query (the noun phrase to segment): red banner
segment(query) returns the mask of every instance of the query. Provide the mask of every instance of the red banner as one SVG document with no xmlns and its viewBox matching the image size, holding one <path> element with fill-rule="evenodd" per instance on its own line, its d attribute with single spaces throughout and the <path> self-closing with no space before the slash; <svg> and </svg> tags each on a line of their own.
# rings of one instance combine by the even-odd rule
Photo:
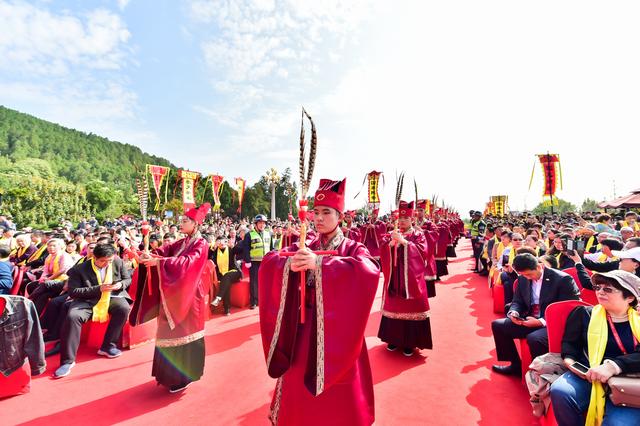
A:
<svg viewBox="0 0 640 426">
<path fill-rule="evenodd" d="M 224 181 L 224 177 L 220 175 L 215 174 L 210 176 L 212 184 L 212 189 L 214 201 L 213 211 L 216 211 L 220 210 L 221 204 L 220 197 L 221 191 Z"/>
<path fill-rule="evenodd" d="M 561 173 L 559 155 L 557 154 L 538 154 L 538 158 L 543 170 L 544 181 L 543 196 L 545 200 L 545 204 L 550 204 L 555 196 L 559 182 L 562 187 L 561 178 Z M 557 200 L 554 201 L 557 205 Z"/>
<path fill-rule="evenodd" d="M 153 186 L 156 194 L 157 199 L 156 204 L 156 211 L 159 210 L 160 204 L 160 196 L 162 184 L 163 180 L 168 176 L 170 170 L 169 167 L 152 165 L 147 164 L 147 172 L 151 175 L 152 179 Z M 166 180 L 167 184 L 168 184 L 168 179 Z M 165 194 L 166 196 L 166 189 Z"/>
</svg>

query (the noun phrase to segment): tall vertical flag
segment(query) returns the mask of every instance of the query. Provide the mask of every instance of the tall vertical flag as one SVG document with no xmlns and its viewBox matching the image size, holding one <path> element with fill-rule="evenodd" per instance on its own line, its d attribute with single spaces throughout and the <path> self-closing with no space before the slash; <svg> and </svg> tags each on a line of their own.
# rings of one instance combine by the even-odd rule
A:
<svg viewBox="0 0 640 426">
<path fill-rule="evenodd" d="M 542 168 L 544 180 L 543 195 L 544 206 L 550 206 L 552 202 L 556 205 L 558 204 L 558 200 L 554 197 L 556 193 L 558 186 L 562 189 L 562 175 L 559 154 L 545 154 L 538 154 L 537 158 Z M 535 170 L 535 162 L 531 176 L 529 188 L 530 190 L 532 183 Z"/>
<path fill-rule="evenodd" d="M 239 201 L 238 213 L 242 214 L 242 203 L 245 191 L 246 184 L 246 180 L 240 177 L 236 177 L 235 180 L 236 189 L 238 194 L 238 203 Z"/>
<path fill-rule="evenodd" d="M 492 214 L 500 217 L 504 216 L 507 210 L 507 205 L 508 197 L 505 195 L 499 195 L 495 196 L 491 196 L 490 200 L 491 210 L 490 208 Z"/>
<path fill-rule="evenodd" d="M 220 196 L 222 187 L 224 183 L 224 177 L 218 174 L 214 174 L 209 176 L 212 184 L 212 189 L 214 201 L 213 211 L 219 211 L 221 206 Z"/>
<path fill-rule="evenodd" d="M 191 208 L 195 207 L 196 203 L 195 198 L 195 188 L 200 177 L 200 173 L 187 170 L 179 170 L 178 175 L 181 181 L 182 185 L 182 195 L 184 211 Z"/>
<path fill-rule="evenodd" d="M 167 200 L 167 189 L 169 180 L 168 178 L 170 171 L 169 167 L 146 164 L 146 168 L 147 174 L 151 175 L 154 191 L 155 189 L 156 199 L 155 210 L 158 211 L 160 210 L 160 202 L 163 179 L 164 181 L 166 178 L 165 192 L 165 203 Z"/>
</svg>

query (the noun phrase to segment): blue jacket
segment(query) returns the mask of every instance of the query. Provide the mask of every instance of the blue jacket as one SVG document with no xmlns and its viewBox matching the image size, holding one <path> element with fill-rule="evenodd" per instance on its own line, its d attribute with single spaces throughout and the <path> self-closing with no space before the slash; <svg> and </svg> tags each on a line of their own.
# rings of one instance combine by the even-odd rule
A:
<svg viewBox="0 0 640 426">
<path fill-rule="evenodd" d="M 7 261 L 0 261 L 0 294 L 10 294 L 13 284 L 13 275 L 12 277 L 13 266 Z"/>
</svg>

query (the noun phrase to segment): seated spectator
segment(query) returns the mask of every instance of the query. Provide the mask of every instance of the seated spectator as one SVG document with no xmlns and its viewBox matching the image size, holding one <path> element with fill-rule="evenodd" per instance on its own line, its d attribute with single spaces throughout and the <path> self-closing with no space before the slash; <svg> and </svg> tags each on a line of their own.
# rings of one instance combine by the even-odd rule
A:
<svg viewBox="0 0 640 426">
<path fill-rule="evenodd" d="M 170 245 L 174 242 L 176 241 L 176 234 L 174 233 L 166 233 L 163 238 L 163 242 L 162 246 L 166 247 L 166 246 Z"/>
<path fill-rule="evenodd" d="M 540 260 L 544 265 L 546 267 L 554 269 L 558 269 L 558 264 L 556 256 L 548 255 L 549 254 L 542 256 L 541 255 Z"/>
<path fill-rule="evenodd" d="M 97 354 L 111 358 L 119 357 L 122 353 L 116 346 L 118 340 L 128 317 L 132 300 L 126 290 L 132 282 L 129 273 L 121 259 L 115 256 L 115 249 L 112 244 L 98 244 L 93 251 L 93 259 L 71 269 L 68 284 L 70 296 L 73 300 L 70 305 L 61 331 L 61 358 L 60 367 L 54 372 L 54 378 L 59 378 L 67 376 L 75 364 L 75 360 L 80 340 L 82 324 L 92 319 L 102 321 L 108 312 L 111 316 L 101 347 Z"/>
<path fill-rule="evenodd" d="M 595 272 L 606 272 L 614 270 L 619 269 L 619 260 L 613 259 L 604 262 L 596 261 L 591 260 L 585 257 L 582 261 L 583 265 L 588 269 Z M 631 237 L 623 247 L 624 250 L 628 250 L 635 247 L 640 247 L 640 237 Z M 619 245 L 614 245 L 615 247 L 619 247 Z"/>
<path fill-rule="evenodd" d="M 617 233 L 611 225 L 611 216 L 608 214 L 601 214 L 596 218 L 595 229 L 595 233 L 600 233 L 605 232 L 614 235 Z"/>
<path fill-rule="evenodd" d="M 516 272 L 512 269 L 512 264 L 517 252 L 523 245 L 523 236 L 519 233 L 507 233 L 503 234 L 503 237 L 507 237 L 502 241 L 504 242 L 511 238 L 511 245 L 506 245 L 499 262 L 500 267 L 502 271 L 500 275 L 500 279 L 504 288 L 504 299 L 505 305 L 510 304 L 513 298 L 514 288 L 514 283 L 517 277 Z"/>
<path fill-rule="evenodd" d="M 635 309 L 640 297 L 640 278 L 628 272 L 619 270 L 606 273 L 596 273 L 592 278 L 593 287 L 596 291 L 599 304 L 595 306 L 581 306 L 574 309 L 568 317 L 562 342 L 562 356 L 567 367 L 578 361 L 589 368 L 584 378 L 570 371 L 565 373 L 552 384 L 550 392 L 555 416 L 559 426 L 578 425 L 628 425 L 637 424 L 640 417 L 640 409 L 614 405 L 606 395 L 603 385 L 613 376 L 621 374 L 640 373 L 640 316 Z"/>
<path fill-rule="evenodd" d="M 48 241 L 47 250 L 49 254 L 45 261 L 43 272 L 38 280 L 30 283 L 26 286 L 26 290 L 29 297 L 34 303 L 40 315 L 50 298 L 57 296 L 62 292 L 67 277 L 66 272 L 73 266 L 73 262 L 71 258 L 64 250 L 64 242 L 60 239 L 55 238 Z"/>
<path fill-rule="evenodd" d="M 69 255 L 73 262 L 73 264 L 77 263 L 78 260 L 83 257 L 78 252 L 77 247 L 77 243 L 73 240 L 68 240 L 66 243 L 66 253 Z"/>
<path fill-rule="evenodd" d="M 526 338 L 533 358 L 548 352 L 548 341 L 546 325 L 544 318 L 547 306 L 552 303 L 564 300 L 579 300 L 579 290 L 572 277 L 560 271 L 544 267 L 532 254 L 525 253 L 516 256 L 513 262 L 513 268 L 519 275 L 514 298 L 506 318 L 496 320 L 492 322 L 492 328 L 498 360 L 511 362 L 507 366 L 494 365 L 493 370 L 498 373 L 508 375 L 521 375 L 521 361 L 513 339 Z"/>
<path fill-rule="evenodd" d="M 215 298 L 210 304 L 217 307 L 222 300 L 223 303 L 225 315 L 230 315 L 230 291 L 231 285 L 239 281 L 242 277 L 242 273 L 237 268 L 234 258 L 234 248 L 230 244 L 226 237 L 217 237 L 216 246 L 214 250 L 210 250 L 209 257 L 213 262 L 215 266 L 218 279 L 220 283 L 219 291 Z"/>
<path fill-rule="evenodd" d="M 565 234 L 560 233 L 556 235 L 555 239 L 553 240 L 553 244 L 547 254 L 555 256 L 558 262 L 559 268 L 561 270 L 570 268 L 574 266 L 574 262 L 569 258 L 566 252 L 567 248 L 567 241 L 569 237 Z"/>
<path fill-rule="evenodd" d="M 13 266 L 9 260 L 10 252 L 11 252 L 8 246 L 4 245 L 0 245 L 0 294 L 10 294 L 13 284 L 13 278 L 12 274 L 13 270 Z"/>
<path fill-rule="evenodd" d="M 34 254 L 36 250 L 36 246 L 31 243 L 31 238 L 29 234 L 20 234 L 16 236 L 16 243 L 17 247 L 11 256 L 10 259 L 13 264 L 17 266 L 24 266 L 29 258 Z"/>
<path fill-rule="evenodd" d="M 609 262 L 617 260 L 611 253 L 612 250 L 619 251 L 624 247 L 623 243 L 617 239 L 613 238 L 607 238 L 601 242 L 601 251 L 593 254 L 585 254 L 585 259 L 595 262 Z"/>
<path fill-rule="evenodd" d="M 620 235 L 623 243 L 626 243 L 630 238 L 634 237 L 635 233 L 633 229 L 631 227 L 625 226 L 620 229 Z"/>
</svg>

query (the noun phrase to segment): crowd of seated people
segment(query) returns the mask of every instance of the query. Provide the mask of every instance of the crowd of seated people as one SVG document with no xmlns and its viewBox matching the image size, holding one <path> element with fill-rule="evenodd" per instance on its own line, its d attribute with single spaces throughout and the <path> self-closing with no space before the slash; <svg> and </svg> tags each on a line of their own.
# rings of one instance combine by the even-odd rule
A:
<svg viewBox="0 0 640 426">
<path fill-rule="evenodd" d="M 522 350 L 528 350 L 527 359 L 547 356 L 549 351 L 546 312 L 550 304 L 562 301 L 578 301 L 581 297 L 581 288 L 594 292 L 593 306 L 578 306 L 567 316 L 559 368 L 565 373 L 550 385 L 549 397 L 557 423 L 561 426 L 578 425 L 621 425 L 640 424 L 640 408 L 614 405 L 606 392 L 608 379 L 623 374 L 640 373 L 640 265 L 640 226 L 636 212 L 627 212 L 616 217 L 599 213 L 579 216 L 575 214 L 538 216 L 527 214 L 484 218 L 487 224 L 481 274 L 489 276 L 491 285 L 504 287 L 504 317 L 492 322 L 497 359 L 508 363 L 494 365 L 493 370 L 500 374 L 521 377 L 523 354 L 517 352 L 516 340 L 527 341 Z M 576 361 L 584 365 L 586 373 L 582 374 L 574 368 Z"/>
</svg>

